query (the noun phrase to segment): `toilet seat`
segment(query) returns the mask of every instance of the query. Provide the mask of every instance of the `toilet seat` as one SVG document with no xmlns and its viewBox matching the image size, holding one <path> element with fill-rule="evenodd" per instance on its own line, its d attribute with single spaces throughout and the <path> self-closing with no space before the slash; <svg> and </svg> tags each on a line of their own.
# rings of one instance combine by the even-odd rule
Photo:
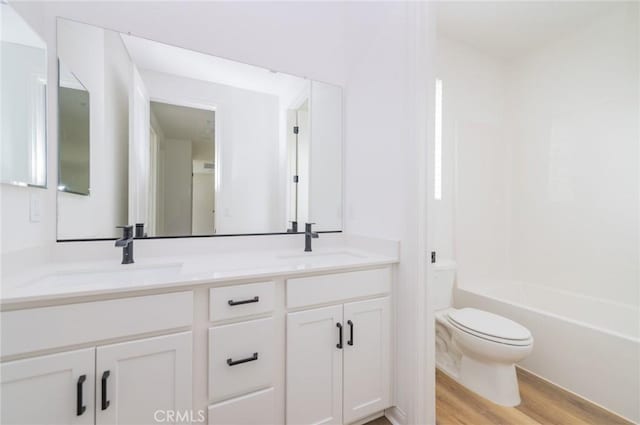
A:
<svg viewBox="0 0 640 425">
<path fill-rule="evenodd" d="M 453 326 L 461 331 L 479 338 L 497 343 L 515 346 L 527 346 L 533 343 L 531 334 L 527 328 L 507 318 L 484 311 L 471 308 L 465 308 L 458 310 L 452 310 L 447 313 L 447 321 Z"/>
</svg>

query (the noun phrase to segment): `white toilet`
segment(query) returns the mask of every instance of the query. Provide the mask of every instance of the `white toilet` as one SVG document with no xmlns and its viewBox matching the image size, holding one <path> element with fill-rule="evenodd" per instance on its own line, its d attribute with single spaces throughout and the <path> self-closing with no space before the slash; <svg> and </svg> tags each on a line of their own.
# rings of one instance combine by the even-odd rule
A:
<svg viewBox="0 0 640 425">
<path fill-rule="evenodd" d="M 515 364 L 523 359 L 531 352 L 533 345 L 533 337 L 527 328 L 507 318 L 488 312 L 472 308 L 452 309 L 452 298 L 456 267 L 454 262 L 445 262 L 436 265 L 435 279 L 436 317 L 436 358 L 438 367 L 463 385 L 495 403 L 505 406 L 516 406 L 521 403 L 516 373 Z"/>
</svg>

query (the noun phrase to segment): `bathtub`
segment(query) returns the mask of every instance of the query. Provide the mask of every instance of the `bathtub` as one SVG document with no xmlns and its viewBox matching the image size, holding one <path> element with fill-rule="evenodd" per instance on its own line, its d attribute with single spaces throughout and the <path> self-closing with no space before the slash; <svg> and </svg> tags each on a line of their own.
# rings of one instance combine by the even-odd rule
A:
<svg viewBox="0 0 640 425">
<path fill-rule="evenodd" d="M 454 294 L 455 307 L 473 307 L 502 315 L 525 325 L 532 333 L 535 341 L 533 353 L 519 365 L 533 373 L 636 423 L 640 422 L 640 309 L 636 306 L 612 302 L 542 286 L 516 283 L 510 283 L 475 289 L 459 285 Z"/>
</svg>

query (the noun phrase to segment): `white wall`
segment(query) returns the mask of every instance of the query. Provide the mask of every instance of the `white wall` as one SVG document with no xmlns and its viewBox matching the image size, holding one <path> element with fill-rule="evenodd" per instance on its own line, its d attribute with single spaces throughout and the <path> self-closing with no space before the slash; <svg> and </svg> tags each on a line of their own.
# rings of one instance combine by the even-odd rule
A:
<svg viewBox="0 0 640 425">
<path fill-rule="evenodd" d="M 58 32 L 59 56 L 66 68 L 72 71 L 89 92 L 90 100 L 90 195 L 84 196 L 63 192 L 58 193 L 58 239 L 110 237 L 118 234 L 117 225 L 126 224 L 126 198 L 128 123 L 128 89 L 129 59 L 120 38 L 99 28 L 68 21 L 60 21 Z M 50 185 L 57 185 L 57 179 L 50 180 Z"/>
<path fill-rule="evenodd" d="M 623 3 L 612 11 L 533 52 L 511 60 L 496 60 L 457 42 L 441 38 L 439 45 L 439 70 L 444 81 L 444 114 L 445 174 L 445 191 L 440 214 L 446 223 L 449 216 L 456 219 L 445 227 L 456 231 L 441 234 L 441 246 L 446 247 L 452 239 L 459 268 L 459 284 L 466 286 L 508 280 L 548 286 L 602 299 L 636 305 L 640 304 L 639 177 L 639 79 L 638 4 Z M 446 198 L 448 190 L 457 194 L 455 204 Z"/>
<path fill-rule="evenodd" d="M 511 166 L 509 152 L 508 122 L 505 118 L 506 91 L 505 86 L 506 69 L 504 64 L 461 43 L 439 36 L 437 49 L 438 77 L 443 80 L 442 175 L 442 200 L 436 201 L 437 239 L 436 248 L 440 259 L 453 258 L 454 254 L 458 264 L 458 280 L 463 283 L 473 279 L 474 284 L 489 280 L 504 280 L 509 278 L 509 187 Z"/>
<path fill-rule="evenodd" d="M 152 100 L 178 103 L 186 106 L 215 108 L 216 117 L 216 132 L 218 177 L 216 199 L 216 229 L 218 234 L 257 233 L 283 231 L 284 209 L 273 202 L 285 188 L 279 184 L 279 104 L 276 96 L 203 81 L 194 80 L 142 69 L 141 74 Z"/>
<path fill-rule="evenodd" d="M 342 135 L 343 109 L 341 91 L 339 87 L 312 81 L 310 103 L 311 129 L 310 171 L 309 202 L 310 222 L 316 222 L 316 230 L 334 230 L 342 228 Z"/>
<path fill-rule="evenodd" d="M 515 279 L 624 303 L 640 304 L 639 197 L 640 184 L 639 171 L 640 56 L 638 3 L 623 3 L 617 9 L 585 27 L 514 64 L 511 83 L 512 99 L 517 138 L 513 139 L 513 216 L 512 247 Z"/>
<path fill-rule="evenodd" d="M 426 54 L 427 34 L 423 33 L 428 6 L 416 3 L 382 2 L 349 4 L 345 9 L 348 74 L 344 96 L 345 122 L 344 218 L 346 232 L 401 240 L 401 261 L 394 288 L 396 324 L 395 381 L 394 398 L 397 409 L 391 412 L 401 423 L 435 423 L 433 383 L 434 363 L 422 363 L 435 345 L 428 342 L 424 352 L 420 347 L 432 333 L 429 316 L 423 316 L 424 269 L 426 261 L 422 220 L 426 220 L 422 203 L 426 197 L 426 188 L 422 186 L 421 172 L 428 167 L 422 130 L 428 118 L 421 113 L 421 101 L 427 103 L 421 83 L 431 78 L 418 58 Z"/>
</svg>

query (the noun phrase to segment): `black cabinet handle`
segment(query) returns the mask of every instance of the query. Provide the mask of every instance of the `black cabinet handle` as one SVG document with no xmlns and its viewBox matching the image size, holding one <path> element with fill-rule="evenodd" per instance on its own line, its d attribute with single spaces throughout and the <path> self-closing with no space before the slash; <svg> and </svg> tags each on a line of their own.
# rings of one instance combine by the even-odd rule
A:
<svg viewBox="0 0 640 425">
<path fill-rule="evenodd" d="M 101 380 L 101 410 L 105 410 L 109 407 L 110 403 L 110 402 L 107 398 L 107 379 L 108 379 L 110 375 L 110 371 L 108 370 L 104 372 L 103 372 Z"/>
<path fill-rule="evenodd" d="M 83 403 L 83 384 L 86 380 L 86 375 L 81 375 L 78 380 L 77 383 L 77 416 L 81 416 L 86 410 L 86 406 Z"/>
<path fill-rule="evenodd" d="M 349 325 L 350 329 L 350 337 L 347 343 L 348 345 L 353 346 L 354 344 L 354 325 L 352 321 L 348 319 L 347 324 Z"/>
<path fill-rule="evenodd" d="M 337 323 L 336 326 L 338 327 L 339 331 L 339 341 L 337 345 L 335 346 L 339 349 L 342 349 L 343 347 L 343 327 L 341 323 Z"/>
<path fill-rule="evenodd" d="M 231 306 L 241 305 L 244 304 L 255 303 L 259 302 L 259 298 L 258 296 L 252 297 L 254 298 L 239 301 L 229 300 L 228 299 L 228 304 Z"/>
<path fill-rule="evenodd" d="M 244 359 L 236 360 L 235 361 L 230 358 L 227 359 L 227 363 L 229 366 L 233 366 L 249 362 L 258 360 L 258 352 L 254 352 L 252 356 Z"/>
</svg>

